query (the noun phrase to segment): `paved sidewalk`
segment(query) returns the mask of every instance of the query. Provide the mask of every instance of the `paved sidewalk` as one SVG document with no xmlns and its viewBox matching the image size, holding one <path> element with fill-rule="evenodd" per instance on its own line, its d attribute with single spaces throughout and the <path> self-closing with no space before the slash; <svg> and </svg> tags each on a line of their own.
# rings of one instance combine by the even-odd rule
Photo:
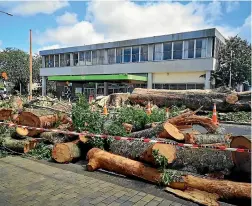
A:
<svg viewBox="0 0 252 206">
<path fill-rule="evenodd" d="M 47 206 L 62 205 L 71 206 L 80 205 L 87 206 L 91 205 L 104 206 L 108 205 L 113 206 L 124 206 L 135 205 L 140 206 L 144 205 L 151 206 L 182 206 L 182 204 L 139 191 L 124 187 L 87 176 L 79 174 L 69 171 L 54 167 L 31 160 L 19 157 L 8 157 L 0 159 L 0 175 L 1 179 L 0 190 L 0 205 L 7 206 L 21 206 L 40 205 Z"/>
</svg>

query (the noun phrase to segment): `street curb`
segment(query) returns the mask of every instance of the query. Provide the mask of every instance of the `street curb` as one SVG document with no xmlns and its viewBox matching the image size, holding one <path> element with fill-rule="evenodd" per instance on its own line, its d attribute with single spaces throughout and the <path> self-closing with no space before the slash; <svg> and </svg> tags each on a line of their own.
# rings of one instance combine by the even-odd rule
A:
<svg viewBox="0 0 252 206">
<path fill-rule="evenodd" d="M 231 121 L 220 121 L 220 123 L 227 124 L 241 125 L 247 126 L 251 126 L 251 123 L 242 123 Z"/>
</svg>

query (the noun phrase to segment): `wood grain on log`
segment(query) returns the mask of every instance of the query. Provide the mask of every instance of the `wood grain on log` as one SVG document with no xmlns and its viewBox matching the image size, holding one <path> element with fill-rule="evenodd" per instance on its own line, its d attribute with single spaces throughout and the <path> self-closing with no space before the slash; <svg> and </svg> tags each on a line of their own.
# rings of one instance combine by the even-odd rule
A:
<svg viewBox="0 0 252 206">
<path fill-rule="evenodd" d="M 4 109 L 0 109 L 0 121 L 3 121 L 11 119 L 12 113 L 13 110 L 11 109 L 5 108 L 7 109 L 2 108 Z"/>
<path fill-rule="evenodd" d="M 229 138 L 230 140 L 231 135 L 213 134 L 200 134 L 186 133 L 185 136 L 185 143 L 192 144 L 208 144 L 219 143 L 223 143 L 230 142 Z"/>
<path fill-rule="evenodd" d="M 74 142 L 62 143 L 55 144 L 52 150 L 52 157 L 55 161 L 59 163 L 72 162 L 72 161 L 77 159 L 80 158 L 81 154 L 81 151 L 77 144 L 77 141 Z"/>
</svg>

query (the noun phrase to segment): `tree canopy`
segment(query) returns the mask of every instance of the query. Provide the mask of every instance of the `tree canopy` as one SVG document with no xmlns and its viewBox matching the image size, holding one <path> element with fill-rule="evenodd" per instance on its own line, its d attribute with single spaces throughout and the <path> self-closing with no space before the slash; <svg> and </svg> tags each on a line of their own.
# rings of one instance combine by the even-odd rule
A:
<svg viewBox="0 0 252 206">
<path fill-rule="evenodd" d="M 216 83 L 216 86 L 227 86 L 229 85 L 230 73 L 230 67 L 231 69 L 231 80 L 232 86 L 233 88 L 239 84 L 246 83 L 250 85 L 251 83 L 251 44 L 248 43 L 248 41 L 244 40 L 237 36 L 233 37 L 230 37 L 230 38 L 226 40 L 225 44 L 221 46 L 220 51 L 217 57 L 217 66 L 216 70 L 212 73 L 212 78 L 214 78 Z M 231 56 L 231 52 L 232 50 L 232 54 Z"/>
<path fill-rule="evenodd" d="M 22 86 L 22 87 L 26 89 L 29 82 L 29 54 L 21 50 L 14 48 L 7 48 L 0 52 L 0 72 L 6 72 L 8 76 L 8 81 L 14 84 L 14 88 L 19 88 L 20 82 Z M 40 80 L 39 74 L 39 70 L 41 67 L 41 63 L 42 61 L 40 56 L 36 55 L 37 56 L 33 56 L 33 82 L 37 84 Z"/>
</svg>

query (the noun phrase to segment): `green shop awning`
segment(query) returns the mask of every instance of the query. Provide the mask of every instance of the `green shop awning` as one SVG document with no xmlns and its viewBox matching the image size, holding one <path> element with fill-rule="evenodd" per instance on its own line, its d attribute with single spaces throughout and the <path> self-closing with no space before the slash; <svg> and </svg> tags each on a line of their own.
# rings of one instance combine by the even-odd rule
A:
<svg viewBox="0 0 252 206">
<path fill-rule="evenodd" d="M 143 81 L 147 81 L 147 77 L 143 76 L 136 75 L 120 74 L 113 74 L 111 75 L 94 75 L 76 76 L 49 76 L 48 79 L 50 81 L 98 81 L 115 80 L 130 80 Z"/>
</svg>

